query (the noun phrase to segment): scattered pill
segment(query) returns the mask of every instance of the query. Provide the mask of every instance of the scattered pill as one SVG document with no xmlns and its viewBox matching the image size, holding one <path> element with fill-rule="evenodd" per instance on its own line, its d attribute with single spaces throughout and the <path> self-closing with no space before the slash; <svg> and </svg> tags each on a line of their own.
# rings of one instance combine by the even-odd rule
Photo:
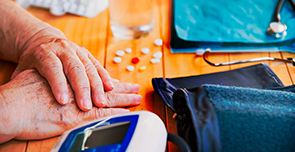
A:
<svg viewBox="0 0 295 152">
<path fill-rule="evenodd" d="M 132 49 L 131 48 L 127 48 L 124 50 L 128 53 L 131 53 L 132 51 Z"/>
<path fill-rule="evenodd" d="M 131 66 L 127 66 L 126 69 L 129 71 L 133 71 L 135 69 L 134 66 L 130 65 Z"/>
<path fill-rule="evenodd" d="M 162 39 L 156 39 L 155 41 L 154 39 L 154 44 L 158 46 L 162 46 L 163 44 L 163 43 Z"/>
<path fill-rule="evenodd" d="M 140 60 L 140 58 L 139 57 L 136 57 L 132 58 L 131 62 L 132 60 L 132 63 L 137 64 Z"/>
<path fill-rule="evenodd" d="M 141 51 L 143 54 L 148 54 L 150 51 L 150 49 L 148 48 L 142 48 Z"/>
<path fill-rule="evenodd" d="M 152 63 L 159 63 L 160 61 L 160 59 L 158 58 L 153 58 L 149 61 Z"/>
<path fill-rule="evenodd" d="M 146 66 L 141 66 L 139 69 L 139 71 L 145 71 L 146 70 Z"/>
<path fill-rule="evenodd" d="M 154 59 L 155 58 L 162 58 L 162 53 L 163 52 L 159 51 L 153 54 Z"/>
<path fill-rule="evenodd" d="M 113 60 L 113 62 L 118 63 L 120 63 L 122 61 L 121 57 L 114 57 Z"/>
<path fill-rule="evenodd" d="M 124 56 L 125 54 L 126 53 L 122 50 L 118 50 L 116 53 L 117 56 Z"/>
</svg>

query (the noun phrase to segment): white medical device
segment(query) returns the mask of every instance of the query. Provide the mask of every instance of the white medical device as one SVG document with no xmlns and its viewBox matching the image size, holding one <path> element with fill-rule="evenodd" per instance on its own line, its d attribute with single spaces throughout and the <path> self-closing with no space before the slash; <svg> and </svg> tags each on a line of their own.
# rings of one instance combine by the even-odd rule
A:
<svg viewBox="0 0 295 152">
<path fill-rule="evenodd" d="M 56 16 L 60 16 L 66 14 L 64 13 L 69 13 L 87 17 L 90 18 L 94 17 L 104 10 L 108 7 L 108 0 L 16 0 L 16 3 L 22 7 L 25 8 L 32 6 L 44 8 L 48 8 L 50 11 L 50 13 Z"/>
<path fill-rule="evenodd" d="M 160 118 L 156 115 L 150 112 L 146 111 L 137 111 L 124 114 L 115 115 L 107 117 L 102 118 L 72 129 L 65 132 L 60 138 L 51 151 L 52 152 L 71 152 L 82 151 L 89 152 L 100 151 L 104 152 L 106 151 L 119 152 L 123 151 L 132 152 L 164 152 L 166 147 L 167 136 L 167 132 L 164 124 Z"/>
</svg>

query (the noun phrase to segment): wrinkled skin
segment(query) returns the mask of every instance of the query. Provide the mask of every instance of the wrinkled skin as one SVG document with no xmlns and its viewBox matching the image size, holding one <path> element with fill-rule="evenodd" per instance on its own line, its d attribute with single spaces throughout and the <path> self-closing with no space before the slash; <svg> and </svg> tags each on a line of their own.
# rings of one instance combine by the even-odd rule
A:
<svg viewBox="0 0 295 152">
<path fill-rule="evenodd" d="M 104 92 L 104 96 L 106 97 L 106 106 L 111 108 L 102 108 L 94 107 L 89 111 L 86 112 L 79 109 L 76 102 L 74 100 L 74 95 L 69 85 L 70 103 L 63 105 L 59 104 L 54 97 L 46 80 L 35 70 L 26 70 L 15 76 L 16 77 L 9 82 L 1 86 L 0 87 L 0 110 L 0 120 L 1 124 L 0 129 L 0 143 L 13 139 L 42 139 L 62 134 L 64 131 L 91 120 L 110 115 L 127 112 L 130 111 L 120 107 L 124 107 L 138 105 L 141 100 L 141 96 L 136 94 L 139 89 L 137 84 L 125 83 L 121 83 L 115 80 L 111 81 L 114 83 L 114 89 L 108 92 Z"/>
<path fill-rule="evenodd" d="M 37 69 L 42 76 L 46 78 L 57 101 L 61 104 L 66 104 L 70 102 L 69 91 L 67 85 L 70 84 L 75 94 L 75 100 L 82 111 L 89 111 L 92 107 L 94 105 L 98 107 L 105 107 L 107 103 L 106 99 L 104 95 L 104 91 L 111 91 L 114 87 L 111 77 L 101 64 L 93 57 L 89 51 L 68 40 L 62 31 L 36 18 L 26 11 L 10 0 L 0 0 L 0 12 L 1 16 L 0 29 L 0 59 L 14 62 L 18 64 L 16 70 L 13 74 L 12 79 L 21 72 L 28 69 Z"/>
<path fill-rule="evenodd" d="M 12 76 L 12 79 L 23 70 L 36 68 L 42 76 L 44 76 L 47 80 L 52 89 L 53 94 L 59 103 L 64 104 L 69 103 L 69 90 L 67 86 L 67 79 L 75 93 L 75 98 L 80 109 L 87 111 L 91 109 L 93 104 L 99 107 L 105 107 L 106 101 L 104 94 L 104 90 L 111 91 L 114 87 L 109 74 L 99 62 L 93 57 L 89 51 L 68 40 L 64 39 L 58 39 L 53 42 L 41 44 L 43 43 L 41 41 L 40 44 L 37 48 L 24 51 L 21 56 L 17 67 L 15 71 Z"/>
</svg>

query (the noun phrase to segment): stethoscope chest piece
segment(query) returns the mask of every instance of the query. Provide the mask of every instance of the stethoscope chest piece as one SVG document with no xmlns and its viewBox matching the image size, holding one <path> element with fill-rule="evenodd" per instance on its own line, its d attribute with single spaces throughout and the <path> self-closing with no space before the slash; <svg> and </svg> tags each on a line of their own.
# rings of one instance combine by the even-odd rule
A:
<svg viewBox="0 0 295 152">
<path fill-rule="evenodd" d="M 284 24 L 280 22 L 272 22 L 269 24 L 269 28 L 267 30 L 268 34 L 269 34 L 275 37 L 276 38 L 282 38 L 286 36 L 287 34 L 286 29 L 287 31 L 287 26 Z"/>
</svg>

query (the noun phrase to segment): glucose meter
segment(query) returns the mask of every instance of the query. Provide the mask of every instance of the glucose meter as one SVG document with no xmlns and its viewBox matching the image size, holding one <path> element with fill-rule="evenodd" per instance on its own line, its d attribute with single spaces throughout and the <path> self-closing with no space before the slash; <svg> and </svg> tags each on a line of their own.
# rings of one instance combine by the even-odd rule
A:
<svg viewBox="0 0 295 152">
<path fill-rule="evenodd" d="M 60 138 L 51 151 L 54 152 L 72 152 L 83 151 L 87 152 L 102 151 L 109 151 L 118 152 L 124 151 L 139 152 L 137 151 L 145 152 L 155 152 L 159 151 L 164 152 L 166 147 L 167 136 L 167 132 L 165 127 L 161 119 L 156 115 L 150 112 L 146 111 L 136 111 L 138 112 L 133 112 L 106 117 L 93 121 L 81 126 L 72 129 L 65 132 Z"/>
</svg>

